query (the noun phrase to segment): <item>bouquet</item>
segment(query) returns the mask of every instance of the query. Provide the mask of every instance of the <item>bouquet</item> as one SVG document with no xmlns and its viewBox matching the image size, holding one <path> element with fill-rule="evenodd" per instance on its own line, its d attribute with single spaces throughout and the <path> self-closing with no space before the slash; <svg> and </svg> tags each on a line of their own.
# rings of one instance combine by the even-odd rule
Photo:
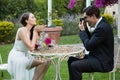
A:
<svg viewBox="0 0 120 80">
<path fill-rule="evenodd" d="M 38 38 L 37 42 L 35 46 L 35 50 L 45 50 L 49 48 L 49 47 L 53 47 L 52 43 L 52 39 L 49 37 L 47 33 L 43 32 L 41 32 L 40 35 L 39 40 Z"/>
</svg>

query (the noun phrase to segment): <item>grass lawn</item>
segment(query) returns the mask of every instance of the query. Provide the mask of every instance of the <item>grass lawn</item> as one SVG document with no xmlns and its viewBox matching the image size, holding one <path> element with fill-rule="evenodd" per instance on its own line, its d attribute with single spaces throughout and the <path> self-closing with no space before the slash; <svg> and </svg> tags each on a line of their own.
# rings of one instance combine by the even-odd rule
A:
<svg viewBox="0 0 120 80">
<path fill-rule="evenodd" d="M 62 36 L 60 39 L 59 45 L 60 44 L 70 44 L 81 43 L 80 39 L 79 39 L 78 35 L 73 35 L 69 36 Z M 9 51 L 12 49 L 13 45 L 14 44 L 8 44 L 4 45 L 0 45 L 0 53 L 2 56 L 4 64 L 6 61 L 7 63 L 7 59 Z M 61 66 L 60 73 L 61 71 L 61 76 L 62 80 L 69 80 L 68 70 L 67 66 L 67 62 L 65 59 L 63 62 L 62 60 Z M 46 74 L 44 78 L 44 80 L 53 80 L 54 78 L 54 69 L 52 63 Z M 95 79 L 93 80 L 108 80 L 108 73 L 95 73 L 94 76 L 95 74 Z M 116 80 L 120 80 L 120 73 L 118 69 L 116 72 Z M 83 80 L 88 80 L 88 73 L 84 73 L 83 76 Z M 6 72 L 8 71 L 4 71 L 4 78 L 10 78 L 10 75 Z M 0 80 L 1 80 L 1 71 L 0 73 Z"/>
</svg>

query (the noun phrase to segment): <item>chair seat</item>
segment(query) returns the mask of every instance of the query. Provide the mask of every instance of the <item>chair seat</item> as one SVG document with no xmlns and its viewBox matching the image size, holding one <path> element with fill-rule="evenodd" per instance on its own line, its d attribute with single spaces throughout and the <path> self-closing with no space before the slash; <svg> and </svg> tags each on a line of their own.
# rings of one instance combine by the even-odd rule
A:
<svg viewBox="0 0 120 80">
<path fill-rule="evenodd" d="M 0 70 L 7 70 L 7 64 L 0 64 Z"/>
<path fill-rule="evenodd" d="M 108 73 L 111 73 L 116 71 L 115 67 L 113 70 Z"/>
</svg>

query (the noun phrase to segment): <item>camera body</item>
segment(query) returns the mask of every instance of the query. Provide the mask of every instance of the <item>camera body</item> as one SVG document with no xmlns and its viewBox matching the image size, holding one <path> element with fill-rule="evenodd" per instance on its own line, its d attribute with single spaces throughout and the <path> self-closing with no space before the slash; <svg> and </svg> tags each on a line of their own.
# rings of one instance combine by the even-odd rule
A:
<svg viewBox="0 0 120 80">
<path fill-rule="evenodd" d="M 86 17 L 81 17 L 83 18 L 80 18 L 80 22 L 81 22 L 86 19 L 84 18 Z"/>
</svg>

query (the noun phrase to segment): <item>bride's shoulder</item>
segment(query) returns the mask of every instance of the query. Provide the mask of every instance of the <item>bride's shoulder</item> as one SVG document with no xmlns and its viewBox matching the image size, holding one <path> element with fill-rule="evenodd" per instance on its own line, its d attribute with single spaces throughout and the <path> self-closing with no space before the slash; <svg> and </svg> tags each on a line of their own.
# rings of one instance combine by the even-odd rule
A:
<svg viewBox="0 0 120 80">
<path fill-rule="evenodd" d="M 25 31 L 25 27 L 20 27 L 22 28 L 18 28 L 18 31 Z"/>
<path fill-rule="evenodd" d="M 27 32 L 25 31 L 25 27 L 21 27 L 20 29 L 19 27 L 17 33 L 19 34 Z"/>
<path fill-rule="evenodd" d="M 25 27 L 21 27 L 19 28 L 17 29 L 19 30 L 25 30 Z"/>
</svg>

